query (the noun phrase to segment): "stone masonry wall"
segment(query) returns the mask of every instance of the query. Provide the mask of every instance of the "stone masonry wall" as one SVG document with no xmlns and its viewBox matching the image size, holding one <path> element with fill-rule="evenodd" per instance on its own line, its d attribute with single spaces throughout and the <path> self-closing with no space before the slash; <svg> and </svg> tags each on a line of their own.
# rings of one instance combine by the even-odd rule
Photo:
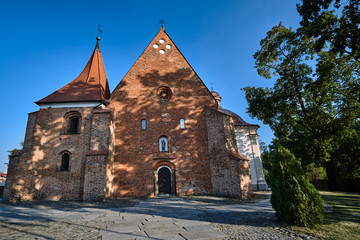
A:
<svg viewBox="0 0 360 240">
<path fill-rule="evenodd" d="M 29 115 L 27 130 L 24 146 L 28 147 L 23 153 L 11 158 L 9 165 L 9 175 L 11 179 L 7 185 L 7 199 L 11 201 L 22 200 L 47 199 L 65 199 L 78 200 L 82 199 L 84 178 L 85 156 L 89 145 L 90 125 L 92 108 L 46 108 Z M 77 111 L 81 116 L 79 134 L 69 135 L 65 133 L 65 122 L 64 115 L 72 111 Z M 64 152 L 70 153 L 70 167 L 69 171 L 60 171 L 61 157 Z"/>
<path fill-rule="evenodd" d="M 33 144 L 33 138 L 35 126 L 36 122 L 37 112 L 32 112 L 34 113 L 29 113 L 28 118 L 25 135 L 24 142 L 23 150 L 24 149 L 30 149 Z"/>
<path fill-rule="evenodd" d="M 238 151 L 237 143 L 236 140 L 235 129 L 234 125 L 233 118 L 226 115 L 225 115 L 222 117 L 223 121 L 223 125 L 225 142 L 225 146 L 226 150 L 237 153 Z"/>
<path fill-rule="evenodd" d="M 238 197 L 242 197 L 241 193 L 240 176 L 240 167 L 238 161 L 230 158 L 228 152 L 230 150 L 235 150 L 233 140 L 228 137 L 235 134 L 229 132 L 232 128 L 232 121 L 230 117 L 219 112 L 214 109 L 208 108 L 207 111 L 207 119 L 208 141 L 211 160 L 211 177 L 213 189 L 213 193 L 216 195 Z M 226 146 L 231 146 L 231 148 L 227 150 Z"/>
<path fill-rule="evenodd" d="M 83 200 L 101 200 L 105 198 L 105 194 L 106 174 L 105 175 L 106 167 L 106 154 L 102 153 L 93 153 L 86 156 L 85 178 L 84 185 L 84 193 Z"/>
<path fill-rule="evenodd" d="M 238 161 L 239 165 L 239 174 L 240 178 L 241 198 L 243 199 L 247 199 L 252 197 L 253 195 L 253 186 L 251 181 L 251 177 L 249 161 L 247 160 Z"/>
<path fill-rule="evenodd" d="M 85 176 L 84 185 L 84 189 L 83 200 L 98 200 L 103 199 L 106 197 L 111 197 L 112 183 L 113 154 L 109 152 L 112 141 L 112 113 L 111 109 L 103 109 L 94 109 L 92 117 L 90 143 L 90 149 L 86 156 Z"/>
</svg>

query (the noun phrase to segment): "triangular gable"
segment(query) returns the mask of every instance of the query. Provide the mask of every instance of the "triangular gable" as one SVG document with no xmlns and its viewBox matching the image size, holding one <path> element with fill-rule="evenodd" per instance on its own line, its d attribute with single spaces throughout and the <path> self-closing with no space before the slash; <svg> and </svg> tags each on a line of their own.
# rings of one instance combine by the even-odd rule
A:
<svg viewBox="0 0 360 240">
<path fill-rule="evenodd" d="M 204 93 L 211 103 L 209 104 L 217 106 L 217 102 L 209 90 L 191 66 L 162 26 L 160 30 L 154 38 L 127 73 L 111 94 L 111 98 L 118 98 L 117 93 L 122 87 L 139 80 L 136 78 L 141 78 L 145 81 L 140 82 L 146 87 L 146 81 L 144 80 L 158 77 L 163 79 L 165 75 L 169 78 L 181 75 L 185 79 L 191 79 L 199 83 L 199 87 L 203 89 Z"/>
</svg>

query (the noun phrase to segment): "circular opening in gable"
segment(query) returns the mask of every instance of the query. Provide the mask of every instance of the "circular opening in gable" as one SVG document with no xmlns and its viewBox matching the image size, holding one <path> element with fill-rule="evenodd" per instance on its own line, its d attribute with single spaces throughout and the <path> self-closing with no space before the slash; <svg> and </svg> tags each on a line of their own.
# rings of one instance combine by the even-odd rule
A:
<svg viewBox="0 0 360 240">
<path fill-rule="evenodd" d="M 172 94 L 172 92 L 170 88 L 165 86 L 163 86 L 158 88 L 157 93 L 158 97 L 163 100 L 167 100 L 171 98 Z"/>
</svg>

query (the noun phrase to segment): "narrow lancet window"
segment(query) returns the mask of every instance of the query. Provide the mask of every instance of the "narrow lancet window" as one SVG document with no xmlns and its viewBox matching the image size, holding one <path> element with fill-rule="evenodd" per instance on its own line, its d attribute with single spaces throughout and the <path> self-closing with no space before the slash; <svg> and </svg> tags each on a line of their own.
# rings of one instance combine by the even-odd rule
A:
<svg viewBox="0 0 360 240">
<path fill-rule="evenodd" d="M 60 171 L 68 171 L 69 169 L 70 159 L 70 155 L 68 153 L 64 153 L 62 156 L 61 161 Z"/>
<path fill-rule="evenodd" d="M 180 119 L 180 129 L 185 129 L 185 120 L 184 119 Z"/>
<path fill-rule="evenodd" d="M 68 134 L 77 134 L 78 132 L 79 118 L 76 116 L 74 116 L 69 118 L 68 127 Z"/>
<path fill-rule="evenodd" d="M 76 112 L 70 112 L 66 114 L 64 118 L 65 118 L 65 134 L 79 134 L 80 130 L 80 113 Z"/>
<path fill-rule="evenodd" d="M 147 123 L 145 119 L 142 119 L 141 122 L 141 129 L 145 130 L 147 127 Z"/>
<path fill-rule="evenodd" d="M 167 152 L 168 150 L 168 138 L 164 136 L 163 136 L 159 138 L 159 151 L 162 152 Z"/>
</svg>

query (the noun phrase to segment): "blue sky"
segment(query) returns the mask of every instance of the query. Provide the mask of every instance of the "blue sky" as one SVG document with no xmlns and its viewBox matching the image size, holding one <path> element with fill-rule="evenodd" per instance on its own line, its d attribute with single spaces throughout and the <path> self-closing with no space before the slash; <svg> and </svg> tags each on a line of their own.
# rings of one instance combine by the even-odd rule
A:
<svg viewBox="0 0 360 240">
<path fill-rule="evenodd" d="M 0 10 L 1 33 L 0 42 L 0 94 L 3 100 L 0 122 L 0 172 L 5 171 L 8 151 L 14 148 L 20 148 L 19 144 L 24 138 L 28 112 L 38 111 L 38 106 L 34 103 L 76 78 L 87 62 L 96 44 L 97 26 L 101 23 L 103 32 L 100 43 L 110 88 L 113 90 L 160 29 L 159 19 L 164 19 L 166 31 L 209 89 L 212 81 L 214 89 L 222 96 L 222 107 L 233 111 L 241 116 L 246 121 L 260 125 L 259 134 L 262 141 L 270 144 L 273 134 L 269 128 L 256 119 L 251 119 L 246 112 L 247 103 L 243 93 L 240 89 L 246 86 L 271 87 L 274 81 L 260 78 L 255 71 L 253 55 L 259 48 L 259 42 L 271 28 L 281 21 L 286 26 L 298 27 L 300 18 L 296 10 L 296 0 L 257 0 L 247 1 L 243 0 L 157 1 L 91 1 L 24 1 L 2 0 Z"/>
</svg>

